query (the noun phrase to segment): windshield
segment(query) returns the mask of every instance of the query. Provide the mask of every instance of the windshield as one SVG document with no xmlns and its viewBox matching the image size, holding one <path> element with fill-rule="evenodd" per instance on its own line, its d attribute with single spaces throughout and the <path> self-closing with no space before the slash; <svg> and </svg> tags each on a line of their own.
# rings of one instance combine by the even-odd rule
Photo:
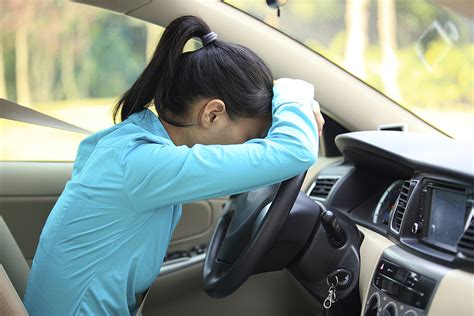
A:
<svg viewBox="0 0 474 316">
<path fill-rule="evenodd" d="M 245 0 L 229 0 L 225 2 L 255 17 L 290 36 L 354 75 L 428 122 L 454 138 L 471 138 L 474 133 L 473 125 L 474 121 L 474 21 L 452 11 L 422 0 L 323 0 L 301 1 L 289 0 L 281 9 L 280 17 L 277 16 L 277 11 L 267 6 L 265 1 Z"/>
</svg>

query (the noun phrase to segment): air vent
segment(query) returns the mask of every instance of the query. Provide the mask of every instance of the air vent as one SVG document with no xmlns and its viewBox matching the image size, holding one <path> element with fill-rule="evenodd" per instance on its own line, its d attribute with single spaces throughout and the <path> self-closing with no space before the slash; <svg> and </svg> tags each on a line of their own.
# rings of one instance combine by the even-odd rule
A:
<svg viewBox="0 0 474 316">
<path fill-rule="evenodd" d="M 457 245 L 457 247 L 458 251 L 463 253 L 465 256 L 469 257 L 474 258 L 474 215 L 471 219 L 470 223 L 463 235 L 460 239 Z"/>
<path fill-rule="evenodd" d="M 405 181 L 402 187 L 397 201 L 397 205 L 393 216 L 391 225 L 392 229 L 393 230 L 397 233 L 399 233 L 403 218 L 408 202 L 409 199 L 411 182 L 409 181 Z"/>
<path fill-rule="evenodd" d="M 331 190 L 340 177 L 336 176 L 319 176 L 316 180 L 314 184 L 310 187 L 309 194 L 310 197 L 316 200 L 323 202 L 325 202 Z"/>
</svg>

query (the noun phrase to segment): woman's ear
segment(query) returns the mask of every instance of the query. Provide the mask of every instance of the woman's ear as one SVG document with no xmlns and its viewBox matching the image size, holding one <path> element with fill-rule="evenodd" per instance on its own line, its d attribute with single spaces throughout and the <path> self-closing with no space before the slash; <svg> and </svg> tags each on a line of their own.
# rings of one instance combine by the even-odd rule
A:
<svg viewBox="0 0 474 316">
<path fill-rule="evenodd" d="M 225 104 L 222 100 L 218 99 L 211 99 L 202 107 L 199 113 L 198 121 L 201 126 L 207 129 L 223 120 L 227 118 L 227 116 Z"/>
</svg>

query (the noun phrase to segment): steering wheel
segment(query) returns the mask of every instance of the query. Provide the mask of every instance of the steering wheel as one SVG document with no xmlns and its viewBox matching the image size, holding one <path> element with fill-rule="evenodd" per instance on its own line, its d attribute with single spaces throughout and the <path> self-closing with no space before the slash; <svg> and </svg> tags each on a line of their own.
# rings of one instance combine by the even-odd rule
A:
<svg viewBox="0 0 474 316">
<path fill-rule="evenodd" d="M 216 226 L 209 245 L 203 268 L 202 285 L 207 294 L 215 298 L 222 298 L 232 293 L 246 281 L 248 277 L 258 269 L 265 256 L 276 240 L 292 208 L 299 193 L 306 174 L 306 172 L 277 184 L 232 196 L 229 202 L 225 205 L 224 212 Z"/>
</svg>

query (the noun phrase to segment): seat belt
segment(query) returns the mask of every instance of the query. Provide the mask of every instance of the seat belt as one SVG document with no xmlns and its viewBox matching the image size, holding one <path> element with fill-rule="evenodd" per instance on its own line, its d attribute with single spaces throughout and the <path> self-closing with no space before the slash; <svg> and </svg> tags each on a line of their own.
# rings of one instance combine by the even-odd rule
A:
<svg viewBox="0 0 474 316">
<path fill-rule="evenodd" d="M 72 124 L 63 121 L 53 117 L 27 107 L 22 106 L 18 104 L 2 98 L 0 98 L 0 119 L 5 119 L 22 122 L 53 128 L 60 129 L 72 132 L 87 134 L 92 134 L 92 132 Z"/>
<path fill-rule="evenodd" d="M 141 316 L 142 314 L 142 312 L 145 302 L 150 291 L 150 288 L 148 288 L 148 290 L 147 288 L 143 294 L 143 297 L 139 307 L 136 313 L 136 316 Z"/>
</svg>

